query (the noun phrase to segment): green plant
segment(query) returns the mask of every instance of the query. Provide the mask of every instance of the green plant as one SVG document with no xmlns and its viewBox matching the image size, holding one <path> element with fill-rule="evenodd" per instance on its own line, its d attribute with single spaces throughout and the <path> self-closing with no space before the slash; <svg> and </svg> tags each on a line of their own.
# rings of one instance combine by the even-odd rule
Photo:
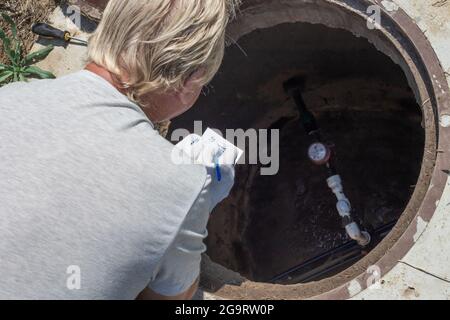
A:
<svg viewBox="0 0 450 320">
<path fill-rule="evenodd" d="M 53 74 L 38 67 L 32 65 L 46 58 L 50 52 L 55 48 L 51 45 L 46 47 L 38 51 L 25 56 L 23 53 L 23 45 L 21 40 L 18 36 L 16 24 L 10 16 L 1 12 L 1 16 L 11 28 L 11 37 L 8 36 L 4 30 L 0 27 L 0 39 L 3 44 L 3 50 L 10 63 L 4 64 L 0 63 L 0 87 L 13 81 L 27 81 L 31 78 L 45 79 L 56 78 Z"/>
</svg>

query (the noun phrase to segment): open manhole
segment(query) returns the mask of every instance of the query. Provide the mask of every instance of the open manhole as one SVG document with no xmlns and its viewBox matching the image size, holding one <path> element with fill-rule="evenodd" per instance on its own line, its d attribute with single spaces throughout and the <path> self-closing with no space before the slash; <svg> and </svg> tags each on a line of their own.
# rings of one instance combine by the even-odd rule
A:
<svg viewBox="0 0 450 320">
<path fill-rule="evenodd" d="M 208 250 L 203 260 L 202 288 L 220 298 L 251 299 L 349 298 L 369 286 L 370 269 L 384 276 L 414 245 L 419 221 L 430 221 L 443 190 L 447 176 L 442 165 L 449 157 L 445 152 L 450 135 L 448 128 L 440 127 L 438 119 L 449 112 L 447 83 L 434 52 L 420 30 L 401 9 L 390 7 L 388 12 L 379 0 L 290 0 L 245 0 L 240 17 L 229 28 L 231 43 L 227 50 L 223 67 L 206 94 L 192 110 L 174 122 L 172 129 L 182 128 L 195 131 L 194 121 L 225 132 L 229 129 L 280 129 L 279 169 L 276 175 L 261 176 L 259 164 L 238 165 L 236 184 L 229 198 L 214 211 L 209 225 Z M 308 161 L 307 150 L 311 141 L 300 124 L 299 114 L 293 102 L 283 90 L 283 82 L 294 76 L 301 76 L 305 81 L 302 89 L 307 106 L 317 119 L 324 139 L 333 146 L 337 169 L 343 180 L 345 191 L 353 206 L 352 214 L 357 222 L 373 236 L 371 245 L 362 249 L 348 239 L 336 209 L 336 199 L 326 184 L 327 172 Z M 70 0 L 81 5 L 84 12 L 92 18 L 99 18 L 98 10 L 90 5 L 95 4 L 100 9 L 108 1 L 90 0 Z M 378 11 L 382 19 L 375 25 L 368 25 L 368 21 Z"/>
<path fill-rule="evenodd" d="M 174 126 L 191 127 L 194 120 L 202 119 L 203 124 L 225 131 L 229 128 L 279 129 L 279 169 L 276 175 L 262 175 L 259 164 L 246 164 L 238 167 L 236 185 L 230 198 L 214 211 L 209 225 L 208 256 L 214 261 L 254 281 L 268 282 L 292 268 L 349 242 L 336 208 L 336 198 L 326 184 L 327 172 L 323 167 L 315 166 L 306 155 L 311 139 L 303 129 L 296 106 L 283 90 L 283 81 L 300 74 L 305 80 L 303 88 L 305 102 L 318 121 L 324 139 L 334 146 L 336 167 L 343 180 L 345 191 L 353 206 L 353 215 L 363 228 L 371 232 L 396 222 L 405 209 L 417 184 L 422 164 L 425 136 L 422 113 L 402 69 L 365 39 L 356 37 L 348 31 L 299 22 L 281 24 L 266 29 L 256 30 L 240 38 L 239 45 L 228 48 L 222 70 L 211 85 L 210 92 L 200 100 L 194 110 L 175 122 Z M 282 282 L 304 282 L 302 274 L 291 273 Z M 343 270 L 339 267 L 326 276 Z M 357 258 L 351 255 L 351 263 Z"/>
<path fill-rule="evenodd" d="M 260 165 L 248 164 L 238 166 L 236 184 L 230 197 L 215 210 L 210 221 L 202 284 L 205 289 L 226 298 L 294 298 L 309 297 L 329 291 L 355 278 L 386 254 L 407 229 L 418 212 L 430 183 L 435 161 L 437 140 L 435 116 L 428 94 L 420 77 L 421 70 L 408 61 L 397 50 L 394 39 L 385 38 L 382 31 L 368 29 L 366 19 L 353 14 L 349 7 L 326 1 L 291 1 L 289 6 L 276 1 L 265 2 L 250 1 L 244 9 L 244 15 L 229 28 L 237 43 L 228 47 L 222 69 L 195 108 L 174 122 L 174 128 L 194 129 L 193 121 L 202 121 L 204 127 L 216 128 L 225 133 L 227 129 L 280 129 L 280 155 L 279 170 L 276 175 L 262 176 Z M 297 107 L 283 90 L 283 82 L 294 76 L 301 76 L 304 80 L 303 91 L 305 103 L 317 119 L 324 139 L 334 147 L 337 170 L 342 177 L 346 194 L 352 203 L 354 218 L 364 229 L 372 233 L 372 245 L 362 249 L 348 238 L 336 209 L 336 199 L 326 184 L 327 174 L 323 167 L 316 166 L 306 157 L 311 140 L 302 127 Z M 362 1 L 349 1 L 360 10 Z"/>
</svg>

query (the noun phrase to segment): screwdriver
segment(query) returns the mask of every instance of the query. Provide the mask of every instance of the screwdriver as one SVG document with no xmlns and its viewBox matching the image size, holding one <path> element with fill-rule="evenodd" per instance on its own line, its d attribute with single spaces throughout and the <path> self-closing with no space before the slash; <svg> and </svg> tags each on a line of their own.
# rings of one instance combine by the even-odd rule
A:
<svg viewBox="0 0 450 320">
<path fill-rule="evenodd" d="M 32 32 L 36 34 L 45 38 L 57 39 L 62 40 L 66 42 L 69 42 L 73 40 L 81 43 L 87 45 L 88 43 L 87 41 L 73 37 L 71 35 L 68 31 L 64 31 L 53 27 L 45 23 L 37 23 L 32 26 Z"/>
</svg>

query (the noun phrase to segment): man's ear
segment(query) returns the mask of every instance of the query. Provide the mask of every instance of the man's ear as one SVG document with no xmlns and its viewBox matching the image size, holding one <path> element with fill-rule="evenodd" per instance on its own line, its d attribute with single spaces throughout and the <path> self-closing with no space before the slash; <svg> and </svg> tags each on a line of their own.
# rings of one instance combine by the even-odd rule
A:
<svg viewBox="0 0 450 320">
<path fill-rule="evenodd" d="M 185 81 L 185 82 L 181 90 L 178 92 L 179 98 L 183 105 L 188 105 L 193 103 L 193 101 L 197 99 L 201 91 L 202 87 L 200 84 L 202 79 L 204 75 L 204 70 L 200 70 L 195 72 Z"/>
</svg>

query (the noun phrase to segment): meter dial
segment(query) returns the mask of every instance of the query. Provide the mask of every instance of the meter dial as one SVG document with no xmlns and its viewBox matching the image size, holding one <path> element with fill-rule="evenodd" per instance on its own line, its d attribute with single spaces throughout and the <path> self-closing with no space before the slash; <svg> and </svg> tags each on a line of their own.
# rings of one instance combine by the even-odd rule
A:
<svg viewBox="0 0 450 320">
<path fill-rule="evenodd" d="M 318 165 L 322 165 L 326 164 L 329 160 L 331 156 L 331 153 L 329 147 L 328 147 L 322 143 L 314 143 L 309 147 L 308 152 L 308 156 L 313 163 Z"/>
</svg>

